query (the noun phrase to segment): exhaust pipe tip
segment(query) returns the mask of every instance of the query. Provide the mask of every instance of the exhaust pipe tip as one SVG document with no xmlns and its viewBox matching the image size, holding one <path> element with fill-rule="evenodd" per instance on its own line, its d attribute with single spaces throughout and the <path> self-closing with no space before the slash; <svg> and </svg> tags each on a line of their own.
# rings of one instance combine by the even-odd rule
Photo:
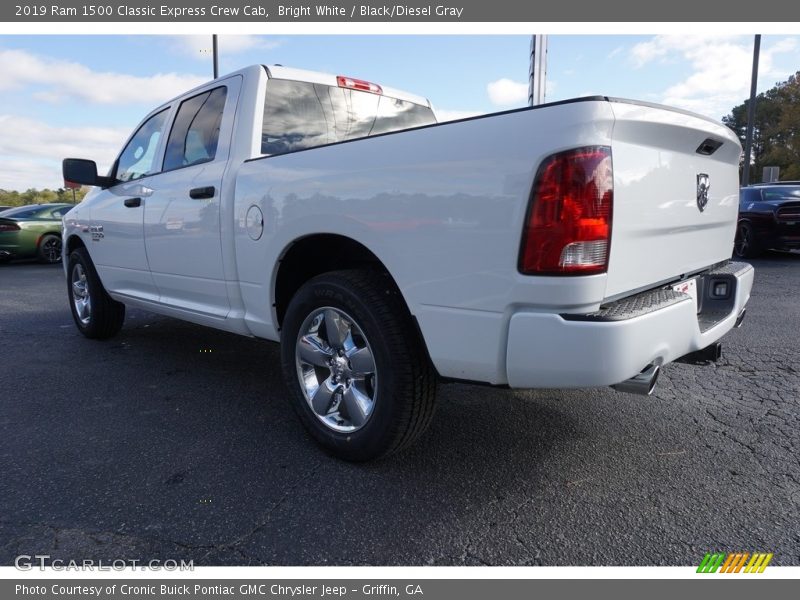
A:
<svg viewBox="0 0 800 600">
<path fill-rule="evenodd" d="M 625 381 L 611 386 L 615 390 L 639 395 L 650 396 L 653 392 L 660 374 L 660 366 L 654 363 L 646 367 L 637 375 Z"/>
<path fill-rule="evenodd" d="M 647 394 L 648 396 L 652 394 L 656 386 L 659 377 L 661 372 L 660 366 L 656 365 L 652 365 L 651 370 L 652 368 L 652 373 L 649 380 L 648 389 Z"/>
</svg>

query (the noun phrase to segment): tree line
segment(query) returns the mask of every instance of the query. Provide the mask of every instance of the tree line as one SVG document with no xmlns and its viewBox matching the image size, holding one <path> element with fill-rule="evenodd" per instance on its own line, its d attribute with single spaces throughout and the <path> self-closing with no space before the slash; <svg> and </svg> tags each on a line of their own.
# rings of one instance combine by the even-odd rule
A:
<svg viewBox="0 0 800 600">
<path fill-rule="evenodd" d="M 88 191 L 88 188 L 76 189 L 74 198 L 72 189 L 60 188 L 53 190 L 47 188 L 40 190 L 31 188 L 23 192 L 0 189 L 0 206 L 10 206 L 14 207 L 32 204 L 57 203 L 67 203 L 80 202 Z"/>
<path fill-rule="evenodd" d="M 800 70 L 785 81 L 779 83 L 756 97 L 752 146 L 750 179 L 753 183 L 761 181 L 763 168 L 767 166 L 779 166 L 781 180 L 800 180 Z M 733 108 L 730 114 L 723 118 L 723 122 L 736 133 L 744 147 L 749 107 L 749 99 Z"/>
</svg>

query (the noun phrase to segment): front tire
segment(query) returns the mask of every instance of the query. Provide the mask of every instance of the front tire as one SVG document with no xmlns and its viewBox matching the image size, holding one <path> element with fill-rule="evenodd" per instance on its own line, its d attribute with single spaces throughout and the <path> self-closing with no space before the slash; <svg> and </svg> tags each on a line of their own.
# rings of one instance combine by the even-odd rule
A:
<svg viewBox="0 0 800 600">
<path fill-rule="evenodd" d="M 37 256 L 40 262 L 47 264 L 55 264 L 61 260 L 62 248 L 62 241 L 60 236 L 55 234 L 46 234 L 40 239 L 37 251 Z"/>
<path fill-rule="evenodd" d="M 68 294 L 72 315 L 77 327 L 88 339 L 108 339 L 117 334 L 123 325 L 125 316 L 125 305 L 110 298 L 102 284 L 86 249 L 78 248 L 70 254 L 67 269 L 67 276 Z"/>
<path fill-rule="evenodd" d="M 290 401 L 308 431 L 320 444 L 337 457 L 352 461 L 367 461 L 388 455 L 409 446 L 426 430 L 432 419 L 435 404 L 436 378 L 404 302 L 389 276 L 378 271 L 348 270 L 327 273 L 314 278 L 301 287 L 289 303 L 282 328 L 281 353 L 283 374 L 290 392 Z"/>
</svg>

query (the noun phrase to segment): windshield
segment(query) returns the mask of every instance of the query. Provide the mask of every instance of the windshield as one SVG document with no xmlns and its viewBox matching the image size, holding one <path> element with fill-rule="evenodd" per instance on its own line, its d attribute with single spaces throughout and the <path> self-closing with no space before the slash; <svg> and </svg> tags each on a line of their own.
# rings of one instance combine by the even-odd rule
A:
<svg viewBox="0 0 800 600">
<path fill-rule="evenodd" d="M 267 85 L 262 132 L 261 153 L 274 155 L 309 148 L 316 146 L 360 138 L 436 123 L 433 111 L 427 106 L 386 96 L 345 88 L 288 80 L 270 79 Z"/>
<path fill-rule="evenodd" d="M 789 200 L 800 200 L 800 186 L 792 186 L 780 187 L 776 186 L 768 189 L 764 189 L 762 193 L 762 198 L 766 201 Z"/>
</svg>

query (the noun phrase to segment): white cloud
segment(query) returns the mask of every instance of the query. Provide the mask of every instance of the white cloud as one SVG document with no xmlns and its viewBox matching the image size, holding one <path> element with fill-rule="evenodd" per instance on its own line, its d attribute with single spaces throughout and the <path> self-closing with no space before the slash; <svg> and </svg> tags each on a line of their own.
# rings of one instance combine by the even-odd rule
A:
<svg viewBox="0 0 800 600">
<path fill-rule="evenodd" d="M 484 113 L 478 111 L 458 110 L 436 109 L 435 113 L 439 122 L 443 122 L 467 118 L 479 115 Z"/>
<path fill-rule="evenodd" d="M 650 40 L 636 44 L 631 48 L 630 54 L 636 69 L 656 60 L 663 62 L 672 62 L 679 57 L 684 57 L 688 54 L 709 46 L 719 46 L 737 39 L 741 40 L 742 36 L 719 35 L 709 36 L 690 36 L 660 35 L 654 37 Z"/>
<path fill-rule="evenodd" d="M 218 50 L 221 57 L 228 55 L 241 53 L 253 50 L 259 50 L 263 51 L 275 49 L 281 45 L 281 41 L 254 35 L 219 35 L 218 40 Z M 179 53 L 208 62 L 212 48 L 212 35 L 178 35 L 173 37 L 170 44 L 171 48 Z"/>
<path fill-rule="evenodd" d="M 2 157 L 4 167 L 0 175 L 0 189 L 24 191 L 30 188 L 40 189 L 44 188 L 57 189 L 63 186 L 63 182 L 60 178 L 60 166 L 53 163 L 33 160 L 10 159 L 6 157 Z"/>
<path fill-rule="evenodd" d="M 506 78 L 501 79 L 488 83 L 487 88 L 490 101 L 497 106 L 525 105 L 528 98 L 528 82 L 519 82 Z"/>
<path fill-rule="evenodd" d="M 158 104 L 204 82 L 207 78 L 177 73 L 159 73 L 149 76 L 137 76 L 120 73 L 94 71 L 88 67 L 76 62 L 36 55 L 22 50 L 0 49 L 0 92 L 18 90 L 30 86 L 41 86 L 45 88 L 34 93 L 36 99 L 54 103 L 69 99 L 98 104 Z"/>
<path fill-rule="evenodd" d="M 607 56 L 607 60 L 615 57 L 621 54 L 624 50 L 624 46 L 618 46 L 612 50 Z"/>
<path fill-rule="evenodd" d="M 791 52 L 798 48 L 798 42 L 796 37 L 788 37 L 790 38 L 785 38 L 773 44 L 769 51 L 774 54 L 775 53 Z"/>
<path fill-rule="evenodd" d="M 59 187 L 63 185 L 60 161 L 66 157 L 81 157 L 90 158 L 98 162 L 98 170 L 102 173 L 106 172 L 130 132 L 130 128 L 80 127 L 55 127 L 40 121 L 5 114 L 0 116 L 0 158 L 4 166 L 0 174 L 0 188 L 23 190 L 33 187 Z"/>
<path fill-rule="evenodd" d="M 663 103 L 696 111 L 719 119 L 748 96 L 752 61 L 752 36 L 656 36 L 652 40 L 634 45 L 631 50 L 630 58 L 636 68 L 641 68 L 652 63 L 672 63 L 679 59 L 688 62 L 691 72 L 686 78 L 664 89 L 660 97 Z M 795 51 L 798 47 L 796 38 L 784 38 L 766 48 L 762 48 L 759 67 L 760 77 L 769 81 L 786 78 L 791 72 L 783 72 L 774 65 L 776 55 Z"/>
</svg>

